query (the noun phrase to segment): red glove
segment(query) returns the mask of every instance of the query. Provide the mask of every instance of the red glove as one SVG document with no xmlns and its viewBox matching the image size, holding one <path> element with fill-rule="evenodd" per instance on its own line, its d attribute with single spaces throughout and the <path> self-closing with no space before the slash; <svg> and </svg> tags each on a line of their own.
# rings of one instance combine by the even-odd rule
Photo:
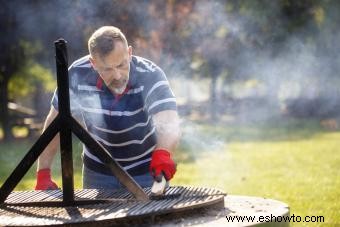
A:
<svg viewBox="0 0 340 227">
<path fill-rule="evenodd" d="M 150 166 L 150 170 L 151 174 L 154 178 L 158 176 L 162 173 L 163 173 L 166 180 L 168 181 L 173 178 L 174 175 L 176 171 L 176 166 L 175 162 L 171 159 L 170 152 L 164 149 L 157 149 L 153 151 Z"/>
<path fill-rule="evenodd" d="M 35 188 L 35 190 L 51 190 L 58 189 L 58 187 L 55 182 L 54 183 L 51 179 L 51 173 L 50 169 L 42 169 L 37 172 L 37 182 Z"/>
</svg>

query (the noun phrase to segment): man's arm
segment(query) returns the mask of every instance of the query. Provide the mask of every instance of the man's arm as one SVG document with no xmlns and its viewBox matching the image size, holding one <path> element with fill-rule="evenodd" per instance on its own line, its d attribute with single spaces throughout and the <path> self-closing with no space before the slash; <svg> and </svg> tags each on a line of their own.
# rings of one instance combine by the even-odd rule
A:
<svg viewBox="0 0 340 227">
<path fill-rule="evenodd" d="M 162 111 L 154 115 L 153 116 L 153 122 L 156 129 L 157 142 L 156 149 L 161 149 L 159 148 L 165 149 L 171 152 L 173 152 L 176 148 L 180 139 L 181 131 L 180 133 L 179 118 L 177 112 L 173 110 L 165 110 L 167 111 Z"/>
<path fill-rule="evenodd" d="M 37 175 L 37 180 L 35 188 L 35 190 L 44 190 L 57 189 L 58 187 L 56 183 L 52 181 L 51 176 L 51 168 L 54 156 L 56 154 L 59 142 L 59 134 L 57 134 L 51 141 L 39 157 L 38 159 L 37 172 L 36 177 Z M 58 113 L 54 108 L 53 106 L 52 106 L 48 115 L 45 121 L 44 127 L 43 131 L 47 128 L 57 115 Z"/>
<path fill-rule="evenodd" d="M 50 143 L 45 149 L 38 159 L 38 163 L 37 168 L 38 171 L 42 169 L 50 169 L 59 144 L 59 132 L 51 141 Z M 48 115 L 45 121 L 43 130 L 45 130 L 55 118 L 58 114 L 57 110 L 52 106 Z"/>
<path fill-rule="evenodd" d="M 171 154 L 175 149 L 179 141 L 180 137 L 179 119 L 176 111 L 171 110 L 167 110 L 158 113 L 153 116 L 153 122 L 156 129 L 156 133 L 157 141 L 156 147 L 152 154 L 152 157 L 150 165 L 150 171 L 152 176 L 157 180 L 163 174 L 167 181 L 173 178 L 176 171 L 176 165 L 171 156 Z"/>
</svg>

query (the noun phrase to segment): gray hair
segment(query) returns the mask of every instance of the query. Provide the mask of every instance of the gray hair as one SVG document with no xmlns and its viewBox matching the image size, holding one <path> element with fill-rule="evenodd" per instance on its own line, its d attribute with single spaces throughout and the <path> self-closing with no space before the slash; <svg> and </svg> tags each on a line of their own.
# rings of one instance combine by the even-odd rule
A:
<svg viewBox="0 0 340 227">
<path fill-rule="evenodd" d="M 97 54 L 102 57 L 106 56 L 108 54 L 113 50 L 114 50 L 116 41 L 122 41 L 127 47 L 128 45 L 125 35 L 121 32 L 122 31 L 118 28 L 113 26 L 103 26 L 96 30 L 91 36 L 88 41 L 88 46 L 89 52 L 92 57 Z"/>
</svg>

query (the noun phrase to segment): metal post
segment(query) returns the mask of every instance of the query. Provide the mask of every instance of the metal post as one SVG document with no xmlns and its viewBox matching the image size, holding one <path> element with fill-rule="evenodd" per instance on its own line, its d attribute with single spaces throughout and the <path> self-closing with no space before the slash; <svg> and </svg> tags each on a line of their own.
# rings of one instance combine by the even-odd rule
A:
<svg viewBox="0 0 340 227">
<path fill-rule="evenodd" d="M 70 126 L 71 117 L 70 104 L 69 88 L 68 67 L 67 51 L 66 46 L 66 40 L 60 39 L 55 41 L 56 59 L 57 74 L 58 96 L 58 103 L 60 122 L 61 122 L 60 129 L 60 144 L 62 177 L 63 201 L 65 205 L 72 205 L 74 202 L 74 190 L 73 169 L 72 146 L 72 132 Z"/>
</svg>

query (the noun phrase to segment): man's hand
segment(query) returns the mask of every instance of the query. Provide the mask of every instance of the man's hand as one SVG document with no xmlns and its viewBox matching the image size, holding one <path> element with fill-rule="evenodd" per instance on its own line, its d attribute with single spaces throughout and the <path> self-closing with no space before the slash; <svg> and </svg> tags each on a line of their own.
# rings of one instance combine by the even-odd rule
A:
<svg viewBox="0 0 340 227">
<path fill-rule="evenodd" d="M 165 149 L 157 149 L 153 151 L 152 158 L 150 166 L 150 171 L 152 176 L 155 178 L 161 174 L 162 173 L 163 173 L 166 180 L 168 181 L 173 178 L 174 175 L 176 171 L 176 165 L 174 161 L 171 158 L 170 152 Z"/>
<path fill-rule="evenodd" d="M 50 169 L 42 169 L 37 172 L 37 182 L 35 188 L 35 190 L 51 190 L 58 189 L 58 187 L 56 183 L 52 181 L 51 177 L 51 173 Z"/>
</svg>

